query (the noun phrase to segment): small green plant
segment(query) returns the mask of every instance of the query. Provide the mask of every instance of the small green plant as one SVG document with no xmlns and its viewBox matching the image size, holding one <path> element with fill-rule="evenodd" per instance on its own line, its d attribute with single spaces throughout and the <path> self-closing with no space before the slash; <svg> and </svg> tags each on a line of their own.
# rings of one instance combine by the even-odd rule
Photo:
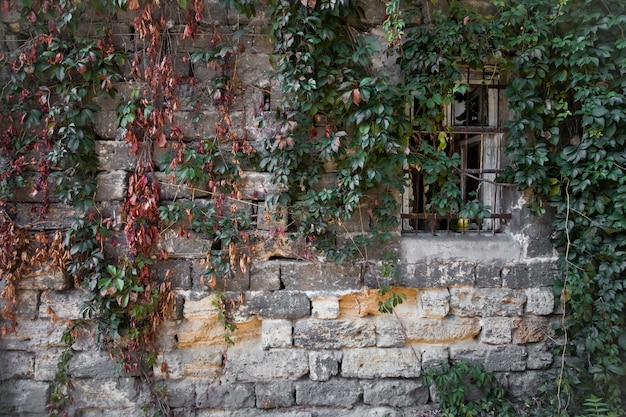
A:
<svg viewBox="0 0 626 417">
<path fill-rule="evenodd" d="M 576 417 L 616 417 L 619 415 L 614 411 L 612 411 L 610 405 L 601 398 L 592 395 L 586 399 L 583 404 L 585 412 L 584 415 L 579 415 Z"/>
<path fill-rule="evenodd" d="M 517 415 L 511 405 L 505 398 L 505 391 L 497 382 L 492 374 L 488 373 L 481 364 L 465 360 L 461 360 L 450 363 L 445 363 L 440 366 L 428 369 L 423 376 L 424 385 L 435 385 L 437 392 L 442 417 L 456 417 L 460 416 L 471 417 L 485 415 L 504 417 Z"/>
</svg>

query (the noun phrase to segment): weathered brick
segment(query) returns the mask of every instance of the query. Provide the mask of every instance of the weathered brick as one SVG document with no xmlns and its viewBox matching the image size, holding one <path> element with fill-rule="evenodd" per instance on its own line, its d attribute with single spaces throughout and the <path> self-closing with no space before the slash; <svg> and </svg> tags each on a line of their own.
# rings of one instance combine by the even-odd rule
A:
<svg viewBox="0 0 626 417">
<path fill-rule="evenodd" d="M 168 253 L 170 257 L 191 258 L 203 258 L 206 254 L 207 250 L 210 249 L 213 243 L 213 239 L 212 236 L 190 232 L 188 237 L 183 237 L 179 236 L 177 231 L 170 229 L 161 234 L 161 238 L 157 243 L 158 249 L 162 250 Z"/>
<path fill-rule="evenodd" d="M 292 345 L 292 321 L 280 319 L 276 320 L 267 319 L 262 321 L 262 348 L 266 350 L 273 348 L 290 348 Z"/>
<path fill-rule="evenodd" d="M 90 300 L 91 294 L 87 291 L 75 289 L 63 292 L 59 292 L 47 291 L 42 294 L 39 309 L 39 318 L 48 318 L 68 320 L 77 320 L 83 317 L 82 312 L 84 305 Z"/>
<path fill-rule="evenodd" d="M 350 408 L 356 404 L 362 393 L 362 389 L 358 381 L 339 379 L 333 379 L 324 382 L 310 381 L 298 381 L 296 384 L 296 404 L 303 406 L 332 406 L 337 407 Z"/>
<path fill-rule="evenodd" d="M 0 383 L 0 413 L 7 413 L 7 415 L 24 415 L 31 412 L 35 415 L 42 415 L 45 411 L 48 403 L 49 385 L 45 382 L 25 380 L 9 380 Z"/>
<path fill-rule="evenodd" d="M 235 409 L 255 406 L 255 394 L 254 385 L 250 384 L 242 384 L 224 383 L 221 381 L 216 381 L 207 386 L 205 382 L 202 382 L 196 386 L 196 401 L 195 406 L 198 408 L 218 408 Z"/>
<path fill-rule="evenodd" d="M 363 378 L 367 379 L 376 378 L 415 378 L 420 376 L 421 369 L 419 353 L 411 348 L 389 348 L 385 349 L 373 348 L 366 348 L 364 349 L 353 349 L 345 350 L 342 361 L 341 376 L 348 378 Z"/>
<path fill-rule="evenodd" d="M 18 281 L 17 286 L 19 289 L 32 290 L 49 290 L 62 291 L 71 287 L 71 278 L 67 273 L 43 266 L 38 266 L 29 273 L 22 275 L 21 279 Z"/>
<path fill-rule="evenodd" d="M 408 340 L 415 343 L 447 343 L 458 342 L 466 340 L 471 340 L 479 334 L 481 328 L 478 318 L 468 318 L 448 317 L 443 319 L 417 318 L 410 320 L 404 320 L 404 325 Z"/>
<path fill-rule="evenodd" d="M 250 291 L 272 291 L 281 289 L 280 272 L 280 263 L 273 261 L 255 261 L 250 266 Z"/>
<path fill-rule="evenodd" d="M 246 301 L 240 308 L 240 314 L 245 315 L 256 315 L 262 318 L 279 319 L 294 319 L 309 316 L 311 312 L 311 302 L 305 293 L 294 291 L 278 291 L 274 292 L 252 292 L 247 294 Z"/>
<path fill-rule="evenodd" d="M 476 287 L 485 287 L 489 288 L 498 287 L 502 286 L 502 276 L 501 278 L 502 263 L 498 262 L 491 263 L 478 263 L 475 270 L 476 276 Z"/>
<path fill-rule="evenodd" d="M 191 289 L 191 261 L 183 259 L 170 259 L 156 263 L 153 267 L 156 277 L 159 282 L 170 282 L 172 289 Z"/>
<path fill-rule="evenodd" d="M 523 371 L 526 369 L 526 360 L 527 354 L 524 346 L 514 345 L 500 345 L 494 346 L 474 344 L 456 345 L 450 347 L 450 358 L 455 360 L 464 359 L 483 363 L 486 371 L 490 372 Z"/>
<path fill-rule="evenodd" d="M 535 262 L 524 264 L 513 264 L 505 266 L 502 270 L 503 286 L 511 288 L 551 287 L 556 279 L 560 278 L 562 274 L 557 263 L 552 260 L 547 262 Z"/>
<path fill-rule="evenodd" d="M 127 185 L 128 173 L 122 170 L 115 171 L 100 172 L 96 178 L 98 183 L 98 187 L 95 198 L 96 201 L 102 201 L 121 200 L 125 197 Z"/>
<path fill-rule="evenodd" d="M 429 399 L 429 391 L 428 387 L 423 386 L 420 381 L 403 379 L 401 380 L 383 380 L 363 383 L 363 402 L 368 405 L 377 406 L 409 407 L 426 404 Z"/>
<path fill-rule="evenodd" d="M 53 323 L 49 320 L 29 320 L 17 318 L 16 332 L 6 334 L 0 337 L 0 349 L 33 351 L 43 349 L 47 349 L 55 347 L 63 347 L 64 343 L 61 340 L 65 327 L 57 323 Z"/>
<path fill-rule="evenodd" d="M 543 343 L 538 343 L 536 344 L 530 344 L 526 345 L 527 355 L 528 353 L 527 362 L 527 368 L 536 370 L 543 369 L 549 369 L 554 361 L 554 355 L 551 351 L 550 345 Z"/>
<path fill-rule="evenodd" d="M 77 379 L 73 380 L 73 387 L 72 394 L 76 404 L 83 408 L 110 408 L 114 404 L 116 408 L 133 408 L 138 397 L 138 393 L 135 384 L 135 378 L 110 378 L 108 379 Z"/>
<path fill-rule="evenodd" d="M 256 408 L 267 409 L 289 407 L 295 404 L 295 383 L 291 381 L 280 382 L 273 382 L 258 384 L 255 386 L 256 404 Z"/>
<path fill-rule="evenodd" d="M 46 215 L 42 218 L 37 211 L 33 211 L 31 204 L 16 203 L 15 206 L 16 211 L 15 222 L 21 225 L 29 225 L 35 230 L 62 229 L 69 228 L 74 220 L 75 211 L 71 206 L 60 203 L 53 203 L 49 205 Z"/>
<path fill-rule="evenodd" d="M 339 364 L 343 354 L 339 351 L 311 351 L 309 353 L 309 357 L 310 379 L 316 381 L 327 381 L 332 377 L 337 375 L 339 371 Z"/>
<path fill-rule="evenodd" d="M 438 346 L 427 345 L 423 346 L 414 346 L 414 349 L 418 350 L 420 353 L 422 361 L 422 369 L 425 370 L 429 368 L 435 367 L 439 366 L 444 363 L 448 363 L 449 357 L 449 352 L 447 347 L 443 346 Z"/>
<path fill-rule="evenodd" d="M 155 377 L 163 379 L 209 379 L 213 377 L 218 373 L 222 366 L 224 361 L 223 355 L 224 349 L 219 347 L 209 348 L 199 348 L 179 349 L 173 352 L 160 353 L 154 367 Z"/>
<path fill-rule="evenodd" d="M 442 318 L 448 315 L 450 308 L 450 291 L 446 288 L 440 289 L 424 290 L 419 293 L 418 298 L 419 315 L 422 317 L 433 318 Z"/>
<path fill-rule="evenodd" d="M 482 325 L 482 329 L 480 337 L 481 342 L 488 344 L 507 344 L 512 342 L 513 319 L 506 317 L 486 317 L 481 320 Z"/>
<path fill-rule="evenodd" d="M 312 317 L 319 319 L 336 319 L 339 315 L 340 310 L 339 307 L 339 299 L 335 297 L 330 298 L 328 297 L 316 297 L 311 300 L 312 306 Z"/>
<path fill-rule="evenodd" d="M 361 270 L 360 266 L 329 264 L 320 264 L 308 262 L 293 261 L 281 263 L 281 279 L 285 288 L 289 290 L 311 291 L 359 289 L 361 286 Z"/>
<path fill-rule="evenodd" d="M 120 141 L 104 141 L 100 140 L 96 142 L 96 151 L 98 158 L 99 169 L 105 171 L 111 171 L 120 170 L 131 171 L 136 168 L 138 157 L 135 155 L 131 154 L 131 145 Z"/>
<path fill-rule="evenodd" d="M 163 387 L 167 393 L 168 405 L 173 408 L 190 408 L 196 402 L 196 382 L 189 380 L 182 380 L 178 381 L 172 380 L 166 380 L 164 381 L 160 381 L 156 384 L 155 388 Z"/>
<path fill-rule="evenodd" d="M 33 378 L 35 373 L 35 354 L 21 351 L 8 351 L 0 350 L 0 362 L 3 366 L 0 366 L 0 381 L 4 381 L 13 378 L 18 379 Z"/>
<path fill-rule="evenodd" d="M 76 378 L 89 378 L 93 379 L 114 378 L 119 375 L 117 362 L 111 359 L 110 355 L 105 351 L 91 351 L 87 352 L 76 352 L 69 363 L 69 373 Z"/>
<path fill-rule="evenodd" d="M 375 317 L 376 342 L 376 346 L 380 348 L 397 347 L 403 347 L 405 344 L 405 337 L 401 322 L 395 316 L 385 315 Z"/>
<path fill-rule="evenodd" d="M 523 312 L 526 296 L 522 290 L 516 290 L 504 288 L 486 288 L 460 287 L 450 289 L 451 298 L 450 302 L 451 308 L 451 313 L 458 316 L 467 317 L 482 316 L 480 317 L 499 316 L 520 316 Z"/>
<path fill-rule="evenodd" d="M 551 315 L 554 311 L 554 307 L 555 297 L 552 288 L 530 288 L 526 289 L 526 298 L 527 298 L 525 311 L 527 314 L 538 315 Z"/>
<path fill-rule="evenodd" d="M 376 342 L 376 337 L 374 324 L 371 320 L 359 319 L 351 321 L 345 320 L 327 320 L 305 319 L 296 321 L 294 328 L 294 346 L 308 349 L 332 349 L 351 348 L 375 346 Z"/>
<path fill-rule="evenodd" d="M 522 318 L 515 319 L 513 323 L 514 328 L 513 333 L 513 343 L 520 344 L 543 342 L 548 336 L 552 336 L 553 334 L 550 322 L 546 317 L 540 316 L 525 316 Z"/>
<path fill-rule="evenodd" d="M 17 293 L 17 304 L 13 306 L 12 311 L 18 317 L 32 320 L 38 318 L 38 305 L 40 297 L 40 291 L 22 290 Z M 6 300 L 0 298 L 0 308 L 4 308 L 6 304 Z"/>
<path fill-rule="evenodd" d="M 230 351 L 228 360 L 226 363 L 226 373 L 234 376 L 235 380 L 243 382 L 258 382 L 276 380 L 296 380 L 307 374 L 309 370 L 308 359 L 308 354 L 304 350 L 288 349 L 286 350 L 254 351 L 242 351 L 234 350 Z"/>
</svg>

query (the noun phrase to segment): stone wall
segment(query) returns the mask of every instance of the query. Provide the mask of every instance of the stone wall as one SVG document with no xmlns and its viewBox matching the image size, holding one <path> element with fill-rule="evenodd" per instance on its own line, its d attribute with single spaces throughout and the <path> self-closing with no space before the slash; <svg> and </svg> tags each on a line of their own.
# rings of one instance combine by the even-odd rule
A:
<svg viewBox="0 0 626 417">
<path fill-rule="evenodd" d="M 235 346 L 227 346 L 214 302 L 215 295 L 202 279 L 207 237 L 192 234 L 186 239 L 167 231 L 158 245 L 170 256 L 156 267 L 158 276 L 168 277 L 178 298 L 177 314 L 163 325 L 158 338 L 159 355 L 153 371 L 158 384 L 168 392 L 171 406 L 179 416 L 278 416 L 301 417 L 350 416 L 422 416 L 436 408 L 436 391 L 420 381 L 424 369 L 442 362 L 465 358 L 482 362 L 514 396 L 533 395 L 544 374 L 552 369 L 552 325 L 556 320 L 552 285 L 560 270 L 549 242 L 550 221 L 530 217 L 520 196 L 514 195 L 513 217 L 505 233 L 493 235 L 430 234 L 398 235 L 390 249 L 397 257 L 397 273 L 384 277 L 381 259 L 345 265 L 290 259 L 289 248 L 273 246 L 261 249 L 249 269 L 218 285 L 237 302 L 233 315 L 238 329 L 231 335 Z M 0 337 L 0 416 L 47 417 L 46 407 L 63 344 L 60 338 L 68 320 L 82 320 L 81 306 L 90 296 L 74 286 L 70 276 L 42 268 L 20 279 L 17 331 Z M 68 367 L 73 383 L 71 415 L 82 417 L 143 416 L 149 395 L 136 373 L 122 373 L 107 353 L 96 349 L 89 326 L 72 347 L 74 356 Z M 103 100 L 97 118 L 99 164 L 97 203 L 100 210 L 114 218 L 118 230 L 123 227 L 119 208 L 136 161 L 115 123 L 117 100 Z M 240 58 L 239 75 L 247 86 L 232 113 L 235 125 L 261 149 L 263 134 L 244 109 L 260 101 L 258 86 L 268 84 L 270 41 L 261 31 L 262 15 L 247 22 L 250 33 L 243 38 L 247 48 Z M 54 201 L 45 220 L 36 219 L 31 208 L 40 202 L 26 190 L 17 193 L 13 202 L 18 223 L 43 230 L 64 229 L 72 221 L 73 209 Z M 266 174 L 247 171 L 241 185 L 242 198 L 250 203 L 250 216 L 257 216 L 267 192 Z M 191 141 L 213 135 L 215 111 L 208 102 L 203 108 L 206 117 L 198 124 L 184 123 L 186 140 Z M 379 288 L 384 282 L 407 297 L 393 315 L 378 313 Z M 219 25 L 226 30 L 238 17 L 207 1 L 204 25 Z M 19 38 L 19 16 L 2 12 L 2 32 L 7 42 Z M 189 193 L 162 174 L 163 199 L 190 198 Z M 124 48 L 132 14 L 121 13 L 115 23 L 121 32 L 116 38 L 117 48 Z M 370 3 L 367 8 L 369 22 L 378 24 L 384 14 L 383 3 Z M 209 79 L 208 69 L 193 69 L 199 84 Z M 118 99 L 130 96 L 130 87 L 120 82 Z M 183 50 L 189 46 L 173 30 L 173 42 Z M 191 110 L 185 107 L 177 116 L 181 120 L 191 120 Z M 110 251 L 124 252 L 124 238 L 120 231 L 117 246 Z M 153 156 L 158 163 L 166 150 L 155 147 Z M 179 61 L 181 74 L 190 71 L 189 64 Z M 383 33 L 374 25 L 371 33 Z M 202 47 L 202 35 L 195 44 Z"/>
</svg>

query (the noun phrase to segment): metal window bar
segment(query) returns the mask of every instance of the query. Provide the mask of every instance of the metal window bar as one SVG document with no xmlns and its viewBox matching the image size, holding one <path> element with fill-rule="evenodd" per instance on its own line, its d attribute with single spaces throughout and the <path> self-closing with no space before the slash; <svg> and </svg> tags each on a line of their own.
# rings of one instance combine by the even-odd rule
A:
<svg viewBox="0 0 626 417">
<path fill-rule="evenodd" d="M 502 220 L 509 220 L 512 214 L 502 212 L 500 201 L 502 185 L 495 182 L 496 175 L 502 172 L 501 165 L 501 144 L 504 130 L 501 123 L 501 90 L 505 87 L 499 83 L 499 77 L 495 67 L 485 67 L 477 77 L 477 72 L 467 67 L 464 80 L 469 86 L 469 91 L 448 107 L 444 124 L 441 130 L 461 138 L 451 146 L 467 147 L 470 140 L 479 141 L 478 167 L 468 167 L 466 159 L 457 171 L 461 178 L 463 197 L 467 202 L 467 180 L 470 179 L 478 184 L 478 192 L 483 191 L 480 201 L 491 203 L 491 214 L 477 229 L 478 234 L 486 226 L 493 234 L 501 230 Z M 405 169 L 405 174 L 409 177 L 411 194 L 403 197 L 404 212 L 401 214 L 403 231 L 430 231 L 434 234 L 436 225 L 439 231 L 444 230 L 449 234 L 452 221 L 456 219 L 457 227 L 463 224 L 458 214 L 442 215 L 424 212 L 426 201 L 421 182 L 421 175 L 417 169 Z M 485 166 L 485 138 L 490 138 L 489 160 L 489 166 Z M 462 233 L 468 232 L 467 227 L 460 227 Z M 455 114 L 463 108 L 464 114 Z M 430 133 L 421 131 L 418 127 L 417 133 Z M 412 115 L 418 110 L 413 108 Z M 443 221 L 445 228 L 440 228 Z M 481 188 L 487 189 L 486 193 Z"/>
</svg>

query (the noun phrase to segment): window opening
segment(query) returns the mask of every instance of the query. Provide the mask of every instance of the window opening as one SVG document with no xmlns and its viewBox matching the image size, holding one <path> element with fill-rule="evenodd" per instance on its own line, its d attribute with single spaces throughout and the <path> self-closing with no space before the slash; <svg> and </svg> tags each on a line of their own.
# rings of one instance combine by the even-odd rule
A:
<svg viewBox="0 0 626 417">
<path fill-rule="evenodd" d="M 466 69 L 462 82 L 467 86 L 466 93 L 456 93 L 451 103 L 445 107 L 443 120 L 439 123 L 434 132 L 421 131 L 420 126 L 414 126 L 415 131 L 412 145 L 416 146 L 428 137 L 437 138 L 443 133 L 447 137 L 446 153 L 450 156 L 457 154 L 460 158 L 460 167 L 454 171 L 458 178 L 461 198 L 463 202 L 473 202 L 477 207 L 490 208 L 489 212 L 480 210 L 481 214 L 473 218 L 461 218 L 457 212 L 439 216 L 430 206 L 432 191 L 424 181 L 424 175 L 416 166 L 406 168 L 409 185 L 403 197 L 402 230 L 407 232 L 430 231 L 452 231 L 464 233 L 470 231 L 480 232 L 486 230 L 496 233 L 501 230 L 504 220 L 510 219 L 510 213 L 504 213 L 501 203 L 502 185 L 496 184 L 496 177 L 502 170 L 501 162 L 502 144 L 504 133 L 501 121 L 504 106 L 500 91 L 505 87 L 499 83 L 499 75 L 494 67 L 486 67 L 482 70 Z M 415 116 L 420 115 L 420 110 L 414 106 L 411 113 Z"/>
</svg>

